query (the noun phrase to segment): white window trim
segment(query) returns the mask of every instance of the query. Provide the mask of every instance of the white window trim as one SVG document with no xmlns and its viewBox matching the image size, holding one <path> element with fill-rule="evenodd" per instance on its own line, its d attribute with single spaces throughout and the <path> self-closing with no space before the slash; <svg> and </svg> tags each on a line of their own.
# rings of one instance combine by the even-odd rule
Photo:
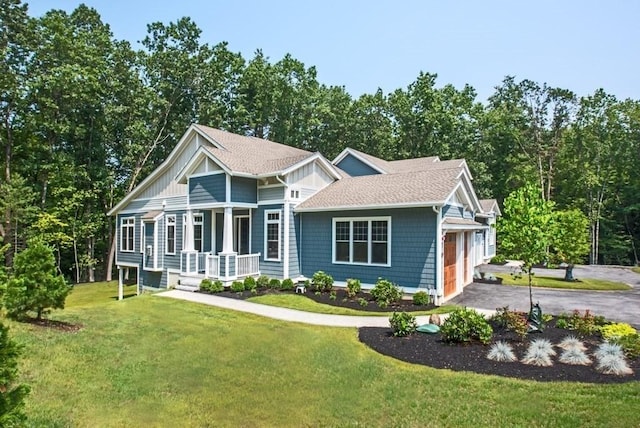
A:
<svg viewBox="0 0 640 428">
<path fill-rule="evenodd" d="M 380 216 L 376 217 L 334 217 L 332 220 L 332 264 L 355 265 L 368 266 L 387 267 L 391 267 L 391 245 L 392 241 L 391 232 L 392 229 L 391 216 Z M 361 262 L 341 261 L 336 260 L 336 222 L 349 222 L 350 232 L 349 249 L 350 259 L 353 260 L 353 221 L 368 221 L 368 263 Z M 387 221 L 387 263 L 384 264 L 371 262 L 372 254 L 372 230 L 371 223 L 374 221 Z"/>
<path fill-rule="evenodd" d="M 203 212 L 195 212 L 192 214 L 192 218 L 194 245 L 194 250 L 199 252 L 203 252 L 204 244 L 204 229 L 205 217 Z M 196 248 L 195 231 L 196 226 L 201 226 L 200 248 Z M 196 222 L 196 216 L 198 216 L 202 219 Z"/>
<path fill-rule="evenodd" d="M 146 241 L 145 236 L 145 224 L 144 220 L 141 219 L 140 224 L 140 243 L 141 241 L 140 248 L 140 253 L 144 255 L 145 249 L 145 245 Z"/>
<path fill-rule="evenodd" d="M 264 210 L 264 261 L 272 261 L 279 262 L 281 261 L 282 245 L 282 210 L 278 209 L 274 209 L 270 210 Z M 278 258 L 268 258 L 268 224 L 278 224 Z M 269 220 L 269 214 L 275 214 L 278 213 L 278 220 Z"/>
<path fill-rule="evenodd" d="M 175 255 L 177 247 L 177 219 L 175 214 L 166 215 L 165 222 L 165 255 Z M 169 219 L 173 219 L 173 224 L 172 222 L 173 228 L 173 252 L 170 252 L 168 243 L 169 241 Z"/>
<path fill-rule="evenodd" d="M 135 216 L 130 216 L 128 217 L 121 217 L 120 226 L 120 251 L 124 253 L 131 253 L 135 252 Z M 125 238 L 124 230 L 129 228 L 133 228 L 133 241 L 130 249 L 124 249 Z"/>
</svg>

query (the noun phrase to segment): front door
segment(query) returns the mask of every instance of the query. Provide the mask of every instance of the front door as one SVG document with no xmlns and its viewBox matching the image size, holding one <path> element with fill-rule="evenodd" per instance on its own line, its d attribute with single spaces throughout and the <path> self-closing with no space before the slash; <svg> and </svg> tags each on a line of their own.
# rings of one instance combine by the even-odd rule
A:
<svg viewBox="0 0 640 428">
<path fill-rule="evenodd" d="M 457 251 L 456 242 L 456 234 L 452 233 L 448 233 L 445 235 L 444 250 L 444 297 L 448 296 L 456 291 L 456 255 Z"/>
<path fill-rule="evenodd" d="M 249 243 L 250 231 L 250 225 L 249 216 L 235 216 L 234 239 L 234 249 L 239 255 L 248 254 L 250 253 Z"/>
</svg>

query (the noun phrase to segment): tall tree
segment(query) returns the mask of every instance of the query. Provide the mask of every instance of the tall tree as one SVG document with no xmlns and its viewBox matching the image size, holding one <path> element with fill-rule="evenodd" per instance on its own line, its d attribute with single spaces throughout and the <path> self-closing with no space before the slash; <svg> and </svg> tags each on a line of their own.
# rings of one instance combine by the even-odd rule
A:
<svg viewBox="0 0 640 428">
<path fill-rule="evenodd" d="M 565 281 L 574 281 L 573 272 L 574 265 L 583 261 L 585 256 L 589 253 L 589 245 L 588 220 L 584 214 L 578 209 L 555 211 L 553 218 L 551 236 L 551 245 L 555 253 L 555 257 L 561 262 L 566 264 L 565 273 Z"/>
</svg>

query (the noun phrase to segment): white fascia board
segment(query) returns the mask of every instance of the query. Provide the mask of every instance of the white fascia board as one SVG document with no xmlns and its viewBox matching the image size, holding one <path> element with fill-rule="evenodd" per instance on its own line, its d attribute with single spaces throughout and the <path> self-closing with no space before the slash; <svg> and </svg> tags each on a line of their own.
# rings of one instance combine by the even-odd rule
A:
<svg viewBox="0 0 640 428">
<path fill-rule="evenodd" d="M 179 183 L 187 178 L 189 171 L 193 169 L 198 163 L 200 161 L 207 158 L 211 160 L 219 166 L 221 167 L 224 172 L 230 174 L 229 168 L 211 153 L 203 147 L 200 147 L 189 160 L 185 166 L 181 169 L 175 177 L 174 180 Z"/>
<path fill-rule="evenodd" d="M 326 171 L 336 179 L 340 179 L 341 175 L 335 170 L 335 167 L 318 152 L 300 161 L 295 164 L 288 167 L 281 171 L 277 175 L 283 176 L 288 174 L 304 166 L 317 160 L 323 166 Z"/>
<path fill-rule="evenodd" d="M 425 208 L 444 205 L 445 201 L 428 201 L 426 202 L 404 203 L 393 204 L 353 206 L 338 206 L 314 208 L 296 208 L 295 212 L 316 212 L 339 211 L 354 211 L 367 210 L 390 209 L 413 208 Z"/>
<path fill-rule="evenodd" d="M 196 126 L 192 124 L 183 135 L 174 148 L 161 165 L 159 166 L 140 183 L 106 214 L 110 216 L 117 214 L 120 211 L 122 207 L 128 203 L 138 194 L 154 181 L 165 169 L 169 167 L 177 156 L 183 149 L 193 133 L 203 134 Z"/>
</svg>

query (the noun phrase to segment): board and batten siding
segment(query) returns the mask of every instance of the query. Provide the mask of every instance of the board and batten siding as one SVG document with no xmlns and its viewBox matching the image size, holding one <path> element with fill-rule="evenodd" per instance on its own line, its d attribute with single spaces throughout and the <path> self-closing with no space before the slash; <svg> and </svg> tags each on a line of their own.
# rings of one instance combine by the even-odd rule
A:
<svg viewBox="0 0 640 428">
<path fill-rule="evenodd" d="M 350 175 L 354 177 L 358 176 L 373 175 L 379 174 L 379 172 L 370 166 L 361 161 L 350 154 L 348 154 L 335 166 L 337 166 L 344 171 Z"/>
<path fill-rule="evenodd" d="M 189 203 L 193 205 L 226 202 L 226 174 L 213 174 L 215 175 L 210 175 L 191 177 L 189 179 Z"/>
<path fill-rule="evenodd" d="M 257 203 L 258 195 L 256 179 L 241 177 L 231 177 L 231 202 L 250 203 Z"/>
<path fill-rule="evenodd" d="M 173 210 L 183 208 L 187 205 L 187 196 L 186 193 L 184 195 L 165 198 L 145 199 L 135 199 L 128 203 L 120 212 L 123 213 L 129 213 L 133 212 L 138 213 L 142 213 L 152 211 Z"/>
<path fill-rule="evenodd" d="M 436 215 L 431 208 L 415 208 L 413 209 L 389 209 L 316 213 L 300 213 L 302 224 L 301 252 L 302 274 L 310 278 L 318 269 L 327 272 L 337 281 L 345 281 L 349 278 L 356 278 L 367 284 L 375 284 L 379 277 L 393 281 L 402 287 L 435 288 L 436 268 Z M 333 218 L 358 217 L 377 217 L 380 216 L 391 216 L 391 262 L 389 267 L 372 265 L 335 264 L 332 262 L 333 238 Z"/>
<path fill-rule="evenodd" d="M 258 201 L 272 201 L 276 200 L 281 201 L 284 199 L 284 186 L 279 186 L 275 187 L 268 187 L 258 188 Z"/>
<path fill-rule="evenodd" d="M 316 160 L 306 164 L 291 172 L 287 176 L 287 184 L 295 188 L 310 189 L 320 189 L 330 184 L 335 180 Z"/>
</svg>

